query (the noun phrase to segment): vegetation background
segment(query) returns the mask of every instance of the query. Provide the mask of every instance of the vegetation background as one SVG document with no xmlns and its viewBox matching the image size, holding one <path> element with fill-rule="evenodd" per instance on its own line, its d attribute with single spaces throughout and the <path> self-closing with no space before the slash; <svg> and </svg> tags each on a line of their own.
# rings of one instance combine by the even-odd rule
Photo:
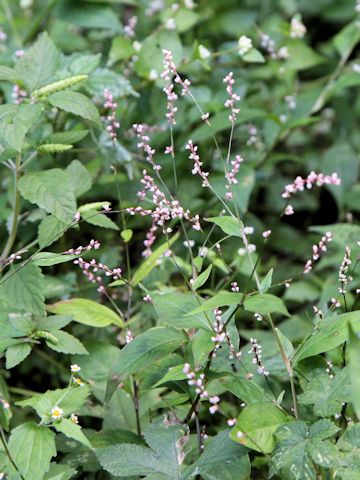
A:
<svg viewBox="0 0 360 480">
<path fill-rule="evenodd" d="M 192 479 L 215 480 L 279 479 L 290 480 L 358 480 L 360 476 L 360 338 L 360 279 L 358 273 L 360 241 L 359 127 L 360 117 L 360 2 L 325 0 L 150 0 L 0 0 L 0 479 L 22 480 L 113 479 L 183 480 Z"/>
</svg>

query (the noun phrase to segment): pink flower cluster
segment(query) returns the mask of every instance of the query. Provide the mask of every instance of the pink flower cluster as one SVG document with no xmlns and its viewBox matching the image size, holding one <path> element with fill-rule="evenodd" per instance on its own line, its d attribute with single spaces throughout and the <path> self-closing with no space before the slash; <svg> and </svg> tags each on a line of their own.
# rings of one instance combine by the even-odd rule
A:
<svg viewBox="0 0 360 480">
<path fill-rule="evenodd" d="M 19 87 L 18 85 L 14 85 L 12 90 L 12 94 L 11 95 L 13 99 L 15 104 L 21 104 L 23 101 L 27 96 L 27 92 Z"/>
<path fill-rule="evenodd" d="M 75 248 L 72 248 L 64 252 L 64 254 L 79 255 L 84 252 L 89 251 L 93 250 L 91 249 L 97 250 L 99 249 L 101 245 L 99 241 L 92 239 L 87 246 L 79 246 Z"/>
<path fill-rule="evenodd" d="M 161 166 L 155 163 L 154 160 L 155 150 L 150 145 L 150 138 L 146 133 L 148 130 L 148 126 L 144 124 L 134 124 L 133 127 L 135 132 L 138 139 L 137 147 L 143 150 L 146 159 L 152 166 L 155 171 L 161 171 Z"/>
<path fill-rule="evenodd" d="M 234 86 L 235 81 L 233 77 L 233 72 L 228 73 L 224 78 L 223 81 L 226 85 L 226 90 L 229 96 L 229 97 L 225 102 L 224 104 L 226 108 L 230 108 L 231 112 L 229 116 L 229 118 L 230 122 L 235 123 L 238 114 L 240 110 L 236 106 L 236 102 L 240 101 L 240 96 L 235 93 L 233 89 L 233 84 Z"/>
<path fill-rule="evenodd" d="M 197 152 L 198 150 L 198 146 L 194 145 L 192 141 L 193 140 L 189 140 L 185 148 L 190 151 L 189 159 L 194 161 L 194 166 L 192 170 L 192 174 L 194 175 L 198 174 L 202 179 L 203 180 L 202 185 L 204 187 L 209 187 L 210 185 L 208 179 L 209 173 L 202 170 L 202 166 L 203 164 L 200 160 L 200 158 Z"/>
<path fill-rule="evenodd" d="M 330 232 L 326 232 L 326 233 L 321 239 L 318 245 L 313 245 L 313 250 L 312 261 L 310 258 L 305 264 L 303 273 L 305 274 L 309 273 L 312 269 L 313 265 L 314 262 L 318 261 L 322 252 L 326 252 L 327 250 L 327 244 L 332 241 L 332 233 Z"/>
<path fill-rule="evenodd" d="M 152 177 L 148 174 L 146 170 L 143 170 L 143 178 L 141 181 L 144 189 L 138 192 L 138 196 L 140 200 L 144 200 L 148 191 L 152 196 L 152 202 L 155 206 L 155 210 L 145 209 L 139 206 L 137 207 L 131 207 L 126 210 L 132 215 L 139 214 L 143 216 L 150 216 L 152 219 L 152 225 L 146 236 L 146 240 L 143 242 L 146 248 L 143 252 L 143 256 L 147 257 L 151 255 L 152 251 L 151 248 L 156 239 L 155 234 L 160 226 L 164 233 L 171 233 L 172 229 L 168 227 L 166 229 L 166 222 L 173 219 L 185 219 L 191 223 L 193 229 L 199 231 L 201 228 L 199 221 L 199 216 L 191 216 L 190 211 L 183 208 L 178 201 L 174 199 L 168 200 L 164 194 L 157 185 Z"/>
<path fill-rule="evenodd" d="M 341 294 L 345 294 L 347 290 L 347 286 L 352 282 L 353 278 L 348 272 L 349 268 L 352 263 L 352 262 L 350 258 L 351 254 L 351 250 L 349 246 L 345 246 L 345 254 L 343 258 L 342 262 L 340 266 L 338 275 L 338 279 L 341 285 L 339 288 L 339 293 Z"/>
<path fill-rule="evenodd" d="M 167 97 L 167 112 L 166 116 L 168 120 L 171 125 L 176 125 L 175 116 L 177 109 L 174 102 L 178 99 L 178 95 L 175 93 L 174 89 L 173 76 L 174 78 L 174 82 L 181 85 L 182 89 L 181 94 L 184 95 L 189 93 L 189 88 L 191 84 L 188 79 L 182 80 L 180 76 L 177 71 L 176 66 L 173 61 L 172 51 L 164 49 L 163 50 L 164 59 L 163 64 L 164 68 L 161 77 L 165 79 L 166 84 L 163 90 Z"/>
<path fill-rule="evenodd" d="M 116 109 L 118 106 L 117 102 L 114 102 L 113 96 L 109 90 L 105 87 L 103 94 L 105 99 L 104 106 L 105 109 L 109 109 L 110 111 L 109 115 L 107 115 L 106 120 L 106 125 L 107 123 L 106 129 L 110 136 L 113 142 L 115 142 L 117 137 L 117 129 L 120 128 L 120 123 L 116 119 Z"/>
<path fill-rule="evenodd" d="M 283 194 L 282 192 L 282 197 L 288 199 L 292 197 L 296 192 L 302 191 L 306 188 L 311 189 L 315 186 L 331 185 L 335 185 L 337 186 L 341 184 L 341 180 L 335 172 L 330 175 L 326 175 L 322 173 L 317 173 L 313 171 L 305 178 L 299 176 L 295 179 L 293 183 L 286 185 Z M 285 211 L 285 215 L 292 215 L 294 212 L 292 205 L 288 205 Z"/>
<path fill-rule="evenodd" d="M 209 395 L 205 388 L 205 375 L 206 374 L 202 373 L 197 377 L 195 372 L 191 368 L 189 363 L 185 363 L 184 366 L 183 371 L 186 375 L 188 379 L 188 386 L 195 386 L 195 393 L 202 399 L 207 399 L 211 404 L 211 408 L 210 406 L 209 411 L 212 415 L 219 409 L 218 404 L 220 401 L 220 397 L 216 396 L 209 397 Z"/>
<path fill-rule="evenodd" d="M 226 194 L 226 198 L 227 200 L 231 200 L 233 198 L 233 194 L 231 190 L 232 185 L 236 184 L 239 182 L 236 178 L 237 172 L 238 174 L 240 167 L 240 165 L 243 161 L 243 157 L 242 159 L 241 155 L 236 155 L 235 160 L 231 161 L 232 166 L 229 172 L 227 172 L 225 176 L 227 180 L 226 190 L 227 190 Z"/>
<path fill-rule="evenodd" d="M 97 283 L 99 286 L 97 290 L 100 292 L 104 292 L 105 288 L 102 277 L 100 275 L 96 275 L 97 272 L 101 272 L 105 274 L 105 276 L 110 277 L 114 280 L 118 280 L 121 276 L 122 272 L 121 268 L 110 269 L 108 266 L 102 263 L 97 263 L 95 259 L 87 261 L 80 257 L 72 262 L 81 268 L 82 272 L 87 278 L 91 283 Z"/>
</svg>

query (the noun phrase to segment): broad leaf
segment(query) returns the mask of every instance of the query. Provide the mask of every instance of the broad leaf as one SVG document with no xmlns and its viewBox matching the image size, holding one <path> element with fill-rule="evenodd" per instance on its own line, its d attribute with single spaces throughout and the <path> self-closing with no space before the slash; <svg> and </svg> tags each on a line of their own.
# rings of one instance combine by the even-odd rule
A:
<svg viewBox="0 0 360 480">
<path fill-rule="evenodd" d="M 10 369 L 21 363 L 30 353 L 31 351 L 31 347 L 29 343 L 20 343 L 9 347 L 8 348 L 6 352 L 6 369 Z"/>
<path fill-rule="evenodd" d="M 44 298 L 44 291 L 45 287 L 43 275 L 39 267 L 31 263 L 29 263 L 24 266 L 19 268 L 10 270 L 8 274 L 3 277 L 0 282 L 0 297 L 7 301 L 10 306 L 15 306 L 24 311 L 38 315 L 44 315 L 45 311 Z"/>
<path fill-rule="evenodd" d="M 38 241 L 40 248 L 43 248 L 49 246 L 61 237 L 66 231 L 69 227 L 69 225 L 61 221 L 51 214 L 41 221 L 38 231 Z"/>
<path fill-rule="evenodd" d="M 204 285 L 208 279 L 212 270 L 212 265 L 209 265 L 206 270 L 199 275 L 192 284 L 191 286 L 193 290 L 196 290 Z"/>
<path fill-rule="evenodd" d="M 61 315 L 69 316 L 74 320 L 80 323 L 91 326 L 101 328 L 113 324 L 120 326 L 124 325 L 121 319 L 113 310 L 103 305 L 91 300 L 80 298 L 72 298 L 74 299 L 60 301 L 46 307 L 49 312 Z"/>
<path fill-rule="evenodd" d="M 353 404 L 358 420 L 360 417 L 360 374 L 359 376 L 360 368 L 360 341 L 359 337 L 355 333 L 349 324 L 349 340 L 350 338 L 349 347 L 350 364 L 349 366 L 351 385 L 351 400 Z"/>
<path fill-rule="evenodd" d="M 64 331 L 60 330 L 54 330 L 50 333 L 58 341 L 54 342 L 49 339 L 45 340 L 48 347 L 55 351 L 67 354 L 81 354 L 83 355 L 88 353 L 86 349 L 78 339 L 72 335 Z"/>
<path fill-rule="evenodd" d="M 69 166 L 65 169 L 69 174 L 70 181 L 74 192 L 76 197 L 79 197 L 90 189 L 92 184 L 92 179 L 90 174 L 86 168 L 84 167 L 82 163 L 77 160 L 73 160 Z"/>
<path fill-rule="evenodd" d="M 235 441 L 254 450 L 264 453 L 268 453 L 273 450 L 275 443 L 274 433 L 280 426 L 292 421 L 294 419 L 287 415 L 279 408 L 271 402 L 259 402 L 247 405 L 238 417 L 236 425 L 231 432 L 231 438 Z"/>
<path fill-rule="evenodd" d="M 40 172 L 28 173 L 21 178 L 19 182 L 19 191 L 24 198 L 44 209 L 49 213 L 53 214 L 56 218 L 62 222 L 69 223 L 73 222 L 76 209 L 76 202 L 74 193 L 71 185 L 69 173 L 57 168 Z"/>
<path fill-rule="evenodd" d="M 243 237 L 243 229 L 244 227 L 241 221 L 234 217 L 226 216 L 216 217 L 206 218 L 206 221 L 214 223 L 220 227 L 226 235 L 234 236 Z"/>
<path fill-rule="evenodd" d="M 80 425 L 73 423 L 70 419 L 63 418 L 58 422 L 54 423 L 55 428 L 58 432 L 62 433 L 68 437 L 74 439 L 89 448 L 92 448 L 90 441 L 87 438 L 82 431 Z"/>
<path fill-rule="evenodd" d="M 245 298 L 244 304 L 244 308 L 249 311 L 254 312 L 260 313 L 262 315 L 267 315 L 273 313 L 279 313 L 283 315 L 290 316 L 288 311 L 282 300 L 274 295 L 263 293 L 249 296 Z"/>
<path fill-rule="evenodd" d="M 49 469 L 51 458 L 56 455 L 55 440 L 55 435 L 50 429 L 43 426 L 39 426 L 32 422 L 28 422 L 22 424 L 14 429 L 11 434 L 8 447 L 13 460 L 19 470 L 23 476 L 25 480 L 42 479 Z"/>
<path fill-rule="evenodd" d="M 193 315 L 210 310 L 213 310 L 219 307 L 235 305 L 240 304 L 243 297 L 243 293 L 228 292 L 224 291 L 218 293 L 208 300 L 207 300 L 200 306 L 196 308 L 187 314 L 187 316 Z"/>
<path fill-rule="evenodd" d="M 72 113 L 92 122 L 99 124 L 100 122 L 100 117 L 98 111 L 91 101 L 86 96 L 82 94 L 77 92 L 65 91 L 61 91 L 50 95 L 47 100 L 54 106 L 58 108 L 67 112 Z"/>
</svg>

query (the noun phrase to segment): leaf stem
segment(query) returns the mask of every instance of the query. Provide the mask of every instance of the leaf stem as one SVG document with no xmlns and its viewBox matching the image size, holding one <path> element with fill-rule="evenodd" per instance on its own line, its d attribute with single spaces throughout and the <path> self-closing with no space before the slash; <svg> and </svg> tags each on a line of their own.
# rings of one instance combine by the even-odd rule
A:
<svg viewBox="0 0 360 480">
<path fill-rule="evenodd" d="M 2 427 L 0 425 L 0 437 L 5 450 L 7 457 L 8 455 L 9 460 L 15 469 L 19 474 L 22 480 L 26 480 L 25 479 L 19 470 L 14 460 L 13 459 L 9 449 L 8 446 L 4 432 Z"/>
<path fill-rule="evenodd" d="M 12 221 L 9 236 L 4 248 L 0 257 L 0 263 L 2 266 L 10 253 L 16 238 L 18 226 L 19 217 L 20 213 L 20 194 L 18 190 L 18 182 L 20 175 L 21 158 L 21 154 L 19 154 L 16 159 L 14 174 L 14 200 Z"/>
</svg>

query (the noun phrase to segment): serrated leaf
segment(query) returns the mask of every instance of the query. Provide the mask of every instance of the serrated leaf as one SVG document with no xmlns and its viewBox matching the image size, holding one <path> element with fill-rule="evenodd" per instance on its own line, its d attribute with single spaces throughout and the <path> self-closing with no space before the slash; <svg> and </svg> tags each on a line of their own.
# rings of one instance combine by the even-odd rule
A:
<svg viewBox="0 0 360 480">
<path fill-rule="evenodd" d="M 39 36 L 37 40 L 33 45 L 18 61 L 15 68 L 16 73 L 21 79 L 23 84 L 31 91 L 44 85 L 49 81 L 55 72 L 59 58 L 59 52 L 46 32 L 44 32 Z"/>
<path fill-rule="evenodd" d="M 57 168 L 55 169 L 47 170 L 40 172 L 27 173 L 19 180 L 18 187 L 21 194 L 24 198 L 44 209 L 53 215 L 62 222 L 66 223 L 70 223 L 74 220 L 74 216 L 76 212 L 76 201 L 68 172 Z"/>
<path fill-rule="evenodd" d="M 205 480 L 249 480 L 251 469 L 249 457 L 247 454 L 247 449 L 234 442 L 229 436 L 229 429 L 219 433 L 215 436 L 206 441 L 203 454 L 189 467 L 187 467 L 180 480 L 194 479 L 194 475 L 199 474 Z"/>
<path fill-rule="evenodd" d="M 82 164 L 82 163 L 77 160 L 73 160 L 69 166 L 65 169 L 69 174 L 70 180 L 76 197 L 79 197 L 90 189 L 92 184 L 92 179 L 90 174 L 86 168 Z"/>
<path fill-rule="evenodd" d="M 19 83 L 19 77 L 14 69 L 11 68 L 3 65 L 0 65 L 0 81 L 7 81 L 15 84 Z"/>
<path fill-rule="evenodd" d="M 100 117 L 97 109 L 86 96 L 82 94 L 77 92 L 65 91 L 61 91 L 50 95 L 48 98 L 49 103 L 54 106 L 58 108 L 67 112 L 72 113 L 92 122 L 99 124 L 100 122 Z"/>
<path fill-rule="evenodd" d="M 31 347 L 29 343 L 20 343 L 15 345 L 8 347 L 6 351 L 6 369 L 10 369 L 21 363 L 31 352 Z"/>
<path fill-rule="evenodd" d="M 286 316 L 290 316 L 289 312 L 281 299 L 271 294 L 260 294 L 252 295 L 245 298 L 244 305 L 245 310 L 263 315 L 267 315 L 273 313 L 279 313 Z"/>
<path fill-rule="evenodd" d="M 43 426 L 39 426 L 32 422 L 28 422 L 20 425 L 13 430 L 10 437 L 8 447 L 13 460 L 19 470 L 23 476 L 25 480 L 42 479 L 49 468 L 51 459 L 56 455 L 55 440 L 55 435 L 50 429 Z"/>
<path fill-rule="evenodd" d="M 84 138 L 86 137 L 89 132 L 89 130 L 73 130 L 69 131 L 59 132 L 54 133 L 47 137 L 46 136 L 46 141 L 49 143 L 55 143 L 74 144 L 80 141 Z"/>
<path fill-rule="evenodd" d="M 65 233 L 68 228 L 70 228 L 69 224 L 63 222 L 54 216 L 50 215 L 43 219 L 39 225 L 38 234 L 38 241 L 40 248 L 44 248 L 49 246 L 61 237 Z"/>
<path fill-rule="evenodd" d="M 45 287 L 43 275 L 39 267 L 31 263 L 29 263 L 19 268 L 10 270 L 0 281 L 0 297 L 4 298 L 10 305 L 15 305 L 19 308 L 27 312 L 37 315 L 44 315 L 45 311 L 44 301 L 45 303 L 44 291 Z"/>
<path fill-rule="evenodd" d="M 30 406 L 36 411 L 43 421 L 47 422 L 51 421 L 51 411 L 53 407 L 58 406 L 63 409 L 63 415 L 66 416 L 78 410 L 85 402 L 89 394 L 89 388 L 86 384 L 82 386 L 77 386 L 54 390 L 49 390 L 43 394 L 38 394 L 28 399 L 17 402 L 17 405 L 24 407 Z"/>
<path fill-rule="evenodd" d="M 341 413 L 342 407 L 342 403 L 350 401 L 351 395 L 351 386 L 349 380 L 349 369 L 343 369 L 332 378 L 326 373 L 317 376 L 311 379 L 307 385 L 304 393 L 298 396 L 299 403 L 314 405 L 314 410 L 315 414 L 321 417 L 330 417 Z"/>
<path fill-rule="evenodd" d="M 49 340 L 45 340 L 48 347 L 55 351 L 67 354 L 89 354 L 81 342 L 75 337 L 67 332 L 60 330 L 54 330 L 50 333 L 59 341 L 56 343 L 52 342 Z"/>
<path fill-rule="evenodd" d="M 111 309 L 94 301 L 81 298 L 72 298 L 74 299 L 60 301 L 46 307 L 48 311 L 56 314 L 70 316 L 74 320 L 80 323 L 91 326 L 100 328 L 112 324 L 120 326 L 124 326 L 120 317 Z"/>
<path fill-rule="evenodd" d="M 279 440 L 273 453 L 271 473 L 281 474 L 281 478 L 285 480 L 317 480 L 317 473 L 314 464 L 314 462 L 321 466 L 328 467 L 337 463 L 338 451 L 335 445 L 325 439 L 336 433 L 338 429 L 333 423 L 328 420 L 319 420 L 309 429 L 304 422 L 296 421 L 280 428 L 276 435 Z"/>
<path fill-rule="evenodd" d="M 63 328 L 69 324 L 72 320 L 71 317 L 52 315 L 47 317 L 39 319 L 37 322 L 37 327 L 39 330 L 43 330 L 51 332 L 55 330 L 58 330 Z"/>
<path fill-rule="evenodd" d="M 74 439 L 80 443 L 91 449 L 92 447 L 90 442 L 87 438 L 82 431 L 80 425 L 73 423 L 70 419 L 62 418 L 59 422 L 55 422 L 54 425 L 55 429 L 59 432 L 70 438 Z"/>
</svg>

